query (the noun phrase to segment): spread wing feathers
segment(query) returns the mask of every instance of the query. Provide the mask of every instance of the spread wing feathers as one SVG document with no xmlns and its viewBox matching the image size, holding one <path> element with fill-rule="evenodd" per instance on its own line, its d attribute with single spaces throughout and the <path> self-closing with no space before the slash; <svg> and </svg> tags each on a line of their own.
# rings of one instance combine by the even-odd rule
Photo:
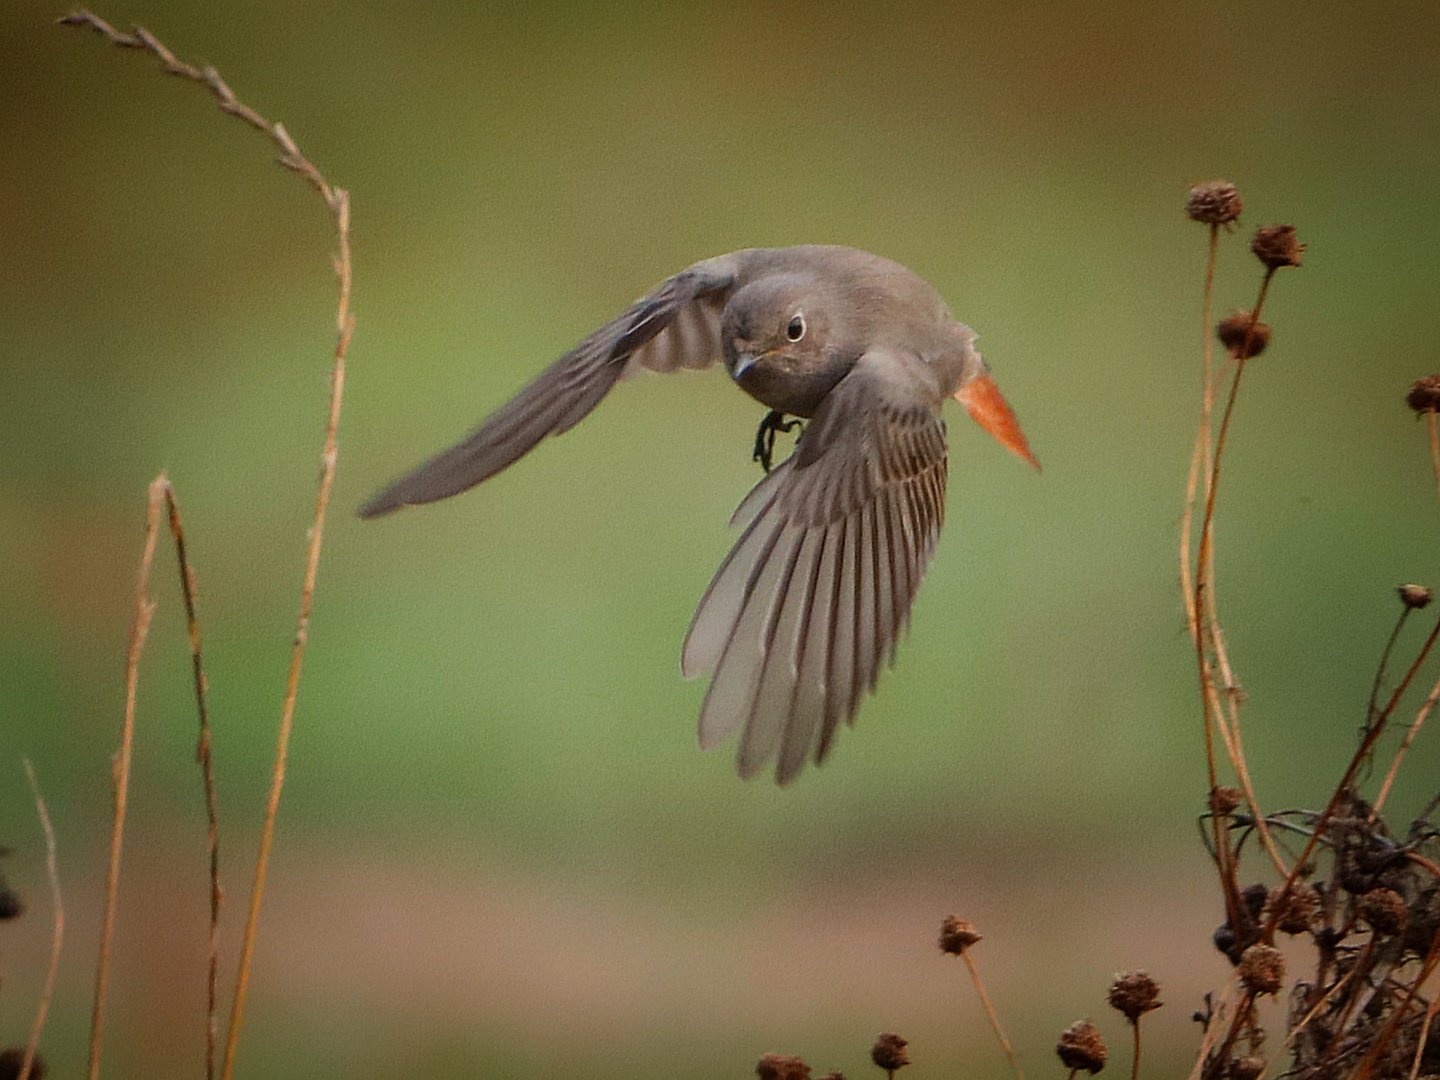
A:
<svg viewBox="0 0 1440 1080">
<path fill-rule="evenodd" d="M 612 388 L 633 361 L 660 371 L 703 368 L 721 358 L 720 315 L 735 279 L 734 267 L 723 257 L 693 266 L 671 278 L 564 354 L 459 444 L 435 456 L 375 496 L 360 509 L 362 518 L 375 518 L 405 506 L 436 501 L 466 491 L 514 463 L 547 436 L 564 433 L 586 416 Z"/>
<path fill-rule="evenodd" d="M 794 779 L 812 752 L 817 765 L 826 758 L 840 720 L 850 721 L 893 653 L 934 550 L 943 519 L 947 461 L 945 429 L 929 371 L 918 361 L 887 353 L 870 353 L 839 383 L 806 429 L 796 453 L 755 487 L 735 513 L 743 533 L 715 575 L 694 616 L 681 659 L 685 676 L 714 672 L 700 717 L 699 740 L 708 749 L 742 726 L 737 767 L 743 777 L 753 776 L 774 758 L 778 783 Z"/>
</svg>

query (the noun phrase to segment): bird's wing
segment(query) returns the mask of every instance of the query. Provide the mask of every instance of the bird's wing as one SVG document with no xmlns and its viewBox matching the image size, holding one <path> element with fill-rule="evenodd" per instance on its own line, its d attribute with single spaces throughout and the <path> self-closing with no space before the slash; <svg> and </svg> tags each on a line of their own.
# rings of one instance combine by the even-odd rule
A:
<svg viewBox="0 0 1440 1080">
<path fill-rule="evenodd" d="M 851 719 L 893 651 L 934 550 L 943 519 L 947 462 L 945 427 L 939 413 L 940 391 L 928 366 L 910 354 L 877 350 L 866 353 L 828 396 L 802 436 L 795 454 L 752 489 L 735 514 L 743 533 L 713 579 L 694 616 L 681 658 L 685 675 L 714 672 L 700 717 L 699 740 L 708 749 L 743 725 L 737 768 L 747 778 L 777 757 L 776 780 L 783 785 L 797 775 L 812 750 L 817 764 L 826 758 L 839 721 Z"/>
<path fill-rule="evenodd" d="M 737 278 L 739 258 L 723 256 L 696 264 L 669 279 L 568 351 L 458 444 L 432 458 L 373 497 L 360 509 L 360 517 L 375 518 L 405 506 L 439 500 L 466 491 L 512 464 L 548 435 L 564 433 L 586 416 L 634 363 L 660 371 L 703 368 L 721 358 L 720 315 Z"/>
</svg>

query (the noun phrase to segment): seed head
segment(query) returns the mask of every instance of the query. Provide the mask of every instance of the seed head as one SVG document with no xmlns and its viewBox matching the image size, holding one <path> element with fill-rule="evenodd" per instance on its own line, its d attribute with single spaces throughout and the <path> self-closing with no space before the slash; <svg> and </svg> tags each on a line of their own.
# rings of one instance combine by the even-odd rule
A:
<svg viewBox="0 0 1440 1080">
<path fill-rule="evenodd" d="M 1290 890 L 1282 896 L 1282 887 L 1277 887 L 1270 892 L 1265 911 L 1266 919 L 1275 918 L 1277 928 L 1292 936 L 1309 931 L 1320 908 L 1320 897 L 1313 887 L 1303 882 L 1296 882 Z"/>
<path fill-rule="evenodd" d="M 1233 357 L 1240 358 L 1243 349 L 1245 360 L 1254 357 L 1265 351 L 1271 336 L 1271 327 L 1266 323 L 1257 321 L 1252 324 L 1250 311 L 1236 310 L 1216 325 L 1216 335 Z"/>
<path fill-rule="evenodd" d="M 1107 1001 L 1112 1007 L 1126 1016 L 1130 1023 L 1137 1024 L 1140 1016 L 1147 1012 L 1162 1006 L 1159 996 L 1159 984 L 1145 972 L 1137 970 L 1116 976 L 1109 988 Z"/>
<path fill-rule="evenodd" d="M 796 1056 L 764 1054 L 756 1065 L 756 1074 L 763 1080 L 809 1080 L 810 1068 L 802 1059 Z"/>
<path fill-rule="evenodd" d="M 1087 1021 L 1078 1021 L 1062 1032 L 1055 1051 L 1065 1066 L 1073 1070 L 1083 1069 L 1094 1075 L 1103 1069 L 1108 1053 L 1098 1029 Z"/>
<path fill-rule="evenodd" d="M 25 912 L 25 905 L 20 895 L 0 878 L 0 921 L 6 921 L 18 918 Z"/>
<path fill-rule="evenodd" d="M 1210 811 L 1217 816 L 1228 815 L 1241 804 L 1243 796 L 1240 790 L 1232 787 L 1218 786 L 1210 791 L 1209 800 Z"/>
<path fill-rule="evenodd" d="M 1291 225 L 1274 225 L 1259 228 L 1252 240 L 1252 250 L 1262 263 L 1272 270 L 1284 267 L 1299 267 L 1306 246 L 1297 240 L 1295 227 Z"/>
<path fill-rule="evenodd" d="M 872 1060 L 878 1067 L 891 1073 L 911 1063 L 906 1048 L 909 1042 L 897 1034 L 886 1032 L 879 1035 L 871 1051 Z"/>
<path fill-rule="evenodd" d="M 1408 908 L 1403 898 L 1393 890 L 1386 888 L 1375 888 L 1365 893 L 1359 900 L 1358 912 L 1377 934 L 1391 936 L 1403 933 L 1408 920 Z"/>
<path fill-rule="evenodd" d="M 1228 1073 L 1230 1080 L 1257 1080 L 1264 1072 L 1266 1065 L 1265 1058 L 1257 1056 L 1252 1056 L 1241 1059 L 1235 1059 L 1230 1062 Z"/>
<path fill-rule="evenodd" d="M 1407 405 L 1418 413 L 1440 411 L 1440 375 L 1431 375 L 1420 379 L 1413 383 L 1405 398 Z"/>
<path fill-rule="evenodd" d="M 1277 993 L 1283 985 L 1285 970 L 1283 954 L 1276 948 L 1262 944 L 1255 944 L 1246 949 L 1242 955 L 1237 969 L 1242 982 L 1251 993 L 1257 996 Z"/>
<path fill-rule="evenodd" d="M 1412 584 L 1397 585 L 1397 592 L 1403 604 L 1408 608 L 1418 610 L 1427 606 L 1433 598 L 1433 591 L 1428 587 Z"/>
<path fill-rule="evenodd" d="M 952 915 L 943 919 L 939 940 L 939 947 L 944 954 L 961 955 L 971 946 L 982 940 L 982 936 L 976 930 L 973 924 L 968 921 Z"/>
<path fill-rule="evenodd" d="M 23 1066 L 26 1051 L 24 1047 L 15 1046 L 0 1050 L 0 1080 L 17 1080 Z M 30 1074 L 31 1080 L 42 1080 L 48 1071 L 44 1059 L 37 1053 L 33 1059 Z"/>
<path fill-rule="evenodd" d="M 1208 224 L 1227 224 L 1239 218 L 1243 203 L 1237 188 L 1229 182 L 1217 180 L 1196 185 L 1191 188 L 1186 199 L 1185 210 L 1188 217 L 1195 221 Z"/>
</svg>

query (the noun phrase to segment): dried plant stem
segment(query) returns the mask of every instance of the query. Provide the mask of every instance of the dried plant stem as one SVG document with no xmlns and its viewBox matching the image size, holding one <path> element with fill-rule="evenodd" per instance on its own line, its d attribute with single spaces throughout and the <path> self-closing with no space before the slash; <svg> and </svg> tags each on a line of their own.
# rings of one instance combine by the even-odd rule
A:
<svg viewBox="0 0 1440 1080">
<path fill-rule="evenodd" d="M 1213 749 L 1212 725 L 1220 729 L 1230 761 L 1249 805 L 1261 843 L 1282 877 L 1288 873 L 1256 797 L 1240 737 L 1238 691 L 1215 606 L 1214 539 L 1214 513 L 1222 460 L 1252 340 L 1275 269 L 1269 268 L 1263 277 L 1244 343 L 1234 355 L 1236 365 L 1205 480 L 1204 504 L 1195 569 L 1192 579 L 1193 597 L 1186 604 L 1192 615 L 1191 629 L 1196 651 L 1207 740 L 1207 759 L 1212 793 L 1217 783 Z M 1238 886 L 1223 834 L 1223 821 L 1214 818 L 1217 858 L 1227 905 L 1227 916 L 1233 924 L 1239 910 Z M 1225 686 L 1229 717 L 1225 715 L 1206 647 L 1207 635 Z M 1207 366 L 1209 370 L 1210 329 L 1207 315 L 1206 336 Z"/>
<path fill-rule="evenodd" d="M 182 520 L 173 486 L 167 481 L 164 488 L 169 527 L 174 542 L 192 659 L 192 672 L 199 724 L 196 757 L 201 771 L 207 818 L 207 841 L 209 860 L 209 912 L 206 999 L 206 1078 L 212 1080 L 215 1073 L 218 1020 L 219 917 L 223 895 L 220 884 L 218 844 L 219 826 L 218 797 L 214 773 L 208 700 L 208 681 L 203 667 L 201 633 L 196 608 L 197 583 L 188 555 Z"/>
<path fill-rule="evenodd" d="M 311 528 L 298 617 L 277 739 L 269 794 L 244 934 L 221 1074 L 227 1080 L 233 1075 L 236 1049 L 243 1020 L 257 926 L 284 779 L 290 739 L 322 547 L 325 520 L 338 457 L 337 434 L 342 405 L 346 355 L 354 327 L 350 307 L 352 274 L 349 232 L 350 206 L 348 191 L 333 186 L 301 151 L 281 123 L 267 121 L 259 112 L 239 101 L 213 66 L 198 67 L 179 60 L 161 42 L 141 26 L 123 34 L 87 10 L 78 10 L 59 20 L 65 24 L 92 28 L 120 47 L 146 50 L 160 60 L 164 71 L 205 85 L 217 98 L 220 109 L 267 135 L 281 150 L 280 163 L 302 175 L 323 198 L 336 223 L 337 243 L 334 265 L 338 285 L 337 328 L 319 486 Z"/>
<path fill-rule="evenodd" d="M 1131 1080 L 1138 1080 L 1141 1055 L 1141 1039 L 1139 1021 L 1138 1017 L 1132 1022 L 1133 1046 Z"/>
<path fill-rule="evenodd" d="M 1416 1080 L 1427 1043 L 1430 1030 L 1437 1013 L 1440 1009 L 1440 997 L 1432 997 L 1427 1007 L 1424 1021 L 1421 1028 L 1409 1075 L 1409 1080 Z"/>
<path fill-rule="evenodd" d="M 1409 748 L 1423 725 L 1440 700 L 1440 680 L 1437 681 L 1418 712 L 1416 717 L 1406 732 L 1388 770 L 1381 787 L 1372 806 L 1370 820 L 1376 820 L 1387 799 L 1401 764 Z"/>
<path fill-rule="evenodd" d="M 23 763 L 36 806 L 37 814 L 45 837 L 47 874 L 52 898 L 53 920 L 51 947 L 44 984 L 17 1080 L 29 1080 L 53 995 L 64 936 L 65 916 L 59 880 L 54 829 L 39 787 L 35 771 L 29 759 L 25 758 Z"/>
<path fill-rule="evenodd" d="M 977 994 L 985 1011 L 990 1024 L 1000 1043 L 1003 1051 L 1018 1080 L 1024 1080 L 1024 1075 L 1013 1046 L 1003 1030 L 998 1014 L 984 986 L 983 981 L 967 949 L 960 954 L 967 967 Z"/>
<path fill-rule="evenodd" d="M 1220 1038 L 1221 1021 L 1233 995 L 1240 986 L 1238 973 L 1232 972 L 1227 984 L 1218 1001 L 1216 1001 L 1210 1014 L 1195 1061 L 1187 1080 L 1200 1080 L 1211 1057 L 1211 1051 Z M 1244 1015 L 1242 1011 L 1236 1015 Z"/>
<path fill-rule="evenodd" d="M 149 484 L 143 552 L 138 573 L 130 632 L 125 683 L 125 709 L 119 750 L 112 764 L 113 775 L 114 811 L 107 874 L 101 939 L 96 971 L 89 1046 L 88 1077 L 93 1080 L 99 1075 L 105 1007 L 118 899 L 118 887 L 131 767 L 139 664 L 155 607 L 148 597 L 149 578 L 158 534 L 160 512 L 167 480 L 163 473 Z"/>
<path fill-rule="evenodd" d="M 1394 1008 L 1386 1024 L 1375 1038 L 1353 1074 L 1353 1080 L 1367 1080 L 1381 1056 L 1387 1049 L 1400 1023 L 1405 1017 L 1421 986 L 1425 984 L 1440 962 L 1440 934 L 1436 934 L 1429 949 L 1420 973 L 1405 989 L 1405 996 Z"/>
<path fill-rule="evenodd" d="M 1433 408 L 1427 410 L 1426 414 L 1433 471 L 1436 479 L 1437 487 L 1437 494 L 1440 494 L 1440 431 L 1437 431 L 1437 417 L 1436 412 Z"/>
</svg>

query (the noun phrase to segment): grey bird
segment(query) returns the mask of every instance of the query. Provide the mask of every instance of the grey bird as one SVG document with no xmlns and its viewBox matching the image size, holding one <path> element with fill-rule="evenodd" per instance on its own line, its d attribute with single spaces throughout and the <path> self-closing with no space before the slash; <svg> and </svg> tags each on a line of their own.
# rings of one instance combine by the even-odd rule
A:
<svg viewBox="0 0 1440 1080">
<path fill-rule="evenodd" d="M 840 246 L 800 246 L 780 249 L 748 249 L 701 261 L 671 277 L 563 355 L 466 438 L 393 483 L 360 508 L 365 519 L 460 494 L 510 466 L 547 436 L 566 432 L 587 415 L 621 378 L 639 369 L 663 372 L 705 368 L 721 360 L 734 383 L 770 409 L 757 436 L 756 455 L 768 469 L 775 430 L 787 430 L 786 415 L 807 419 L 793 455 L 765 475 L 743 500 L 731 520 L 742 532 L 698 604 L 683 646 L 681 668 L 685 677 L 713 674 L 699 717 L 699 743 L 707 750 L 740 728 L 737 772 L 749 779 L 774 759 L 777 783 L 792 781 L 809 757 L 825 761 L 840 721 L 850 722 L 893 654 L 936 544 L 944 514 L 948 446 L 941 405 L 953 395 L 1002 444 L 1038 468 L 1024 437 L 975 346 L 975 331 L 956 320 L 934 288 L 906 267 L 871 253 Z"/>
</svg>

